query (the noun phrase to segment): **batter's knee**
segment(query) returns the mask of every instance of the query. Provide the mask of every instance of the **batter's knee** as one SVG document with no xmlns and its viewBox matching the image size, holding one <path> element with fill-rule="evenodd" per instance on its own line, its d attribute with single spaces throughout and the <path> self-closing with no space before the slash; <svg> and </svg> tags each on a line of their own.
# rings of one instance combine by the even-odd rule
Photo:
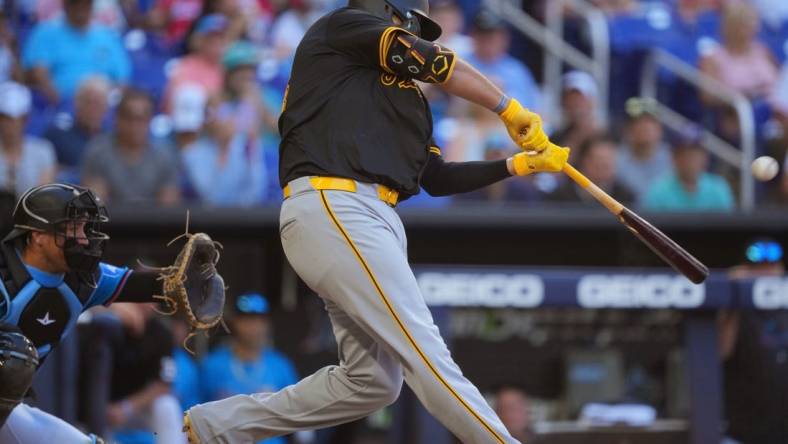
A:
<svg viewBox="0 0 788 444">
<path fill-rule="evenodd" d="M 395 402 L 399 397 L 403 383 L 403 377 L 401 371 L 385 371 L 381 368 L 380 371 L 375 373 L 372 380 L 368 383 L 364 392 L 367 396 L 370 411 L 374 411 L 387 406 Z"/>
</svg>

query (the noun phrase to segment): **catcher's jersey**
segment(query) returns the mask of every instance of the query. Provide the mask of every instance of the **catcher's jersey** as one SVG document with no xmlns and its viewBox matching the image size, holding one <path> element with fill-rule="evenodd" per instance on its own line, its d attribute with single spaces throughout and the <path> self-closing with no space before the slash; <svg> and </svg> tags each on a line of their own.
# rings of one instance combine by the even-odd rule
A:
<svg viewBox="0 0 788 444">
<path fill-rule="evenodd" d="M 131 272 L 128 268 L 114 266 L 104 263 L 100 263 L 96 289 L 82 284 L 74 274 L 53 274 L 42 271 L 23 263 L 13 248 L 3 248 L 0 258 L 0 316 L 0 322 L 17 325 L 36 347 L 42 360 L 73 328 L 80 314 L 88 308 L 102 304 L 107 305 L 119 294 Z"/>
<path fill-rule="evenodd" d="M 381 183 L 409 196 L 418 193 L 420 173 L 428 161 L 432 130 L 432 118 L 428 103 L 413 80 L 386 73 L 381 66 L 386 34 L 398 29 L 389 22 L 359 9 L 341 8 L 322 17 L 307 32 L 298 47 L 279 122 L 279 128 L 282 139 L 280 146 L 280 183 L 282 187 L 297 177 L 313 175 L 346 177 L 369 183 Z"/>
</svg>

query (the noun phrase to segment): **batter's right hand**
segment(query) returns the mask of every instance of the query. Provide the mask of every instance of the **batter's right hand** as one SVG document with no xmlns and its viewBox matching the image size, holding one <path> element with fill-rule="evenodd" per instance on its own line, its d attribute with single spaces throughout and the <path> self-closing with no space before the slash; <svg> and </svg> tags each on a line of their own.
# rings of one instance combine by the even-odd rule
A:
<svg viewBox="0 0 788 444">
<path fill-rule="evenodd" d="M 558 172 L 562 170 L 567 161 L 570 152 L 569 148 L 560 147 L 556 145 L 549 143 L 547 148 L 540 152 L 522 152 L 515 154 L 512 158 L 512 164 L 515 174 L 522 176 L 538 172 Z"/>
<path fill-rule="evenodd" d="M 507 106 L 499 115 L 501 119 L 504 123 L 510 136 L 517 145 L 525 151 L 535 151 L 540 152 L 546 149 L 549 144 L 549 140 L 542 128 L 542 121 L 539 115 L 530 111 L 522 106 L 516 99 L 511 98 Z"/>
</svg>

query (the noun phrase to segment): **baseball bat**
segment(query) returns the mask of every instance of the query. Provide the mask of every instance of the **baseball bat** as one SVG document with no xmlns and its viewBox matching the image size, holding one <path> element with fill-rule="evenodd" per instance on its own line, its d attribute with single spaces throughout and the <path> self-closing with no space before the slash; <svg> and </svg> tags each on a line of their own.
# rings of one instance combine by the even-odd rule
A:
<svg viewBox="0 0 788 444">
<path fill-rule="evenodd" d="M 563 172 L 588 192 L 603 205 L 627 228 L 655 253 L 678 272 L 685 276 L 695 284 L 701 284 L 707 277 L 709 272 L 706 266 L 658 229 L 616 200 L 601 189 L 568 163 L 563 166 Z"/>
</svg>

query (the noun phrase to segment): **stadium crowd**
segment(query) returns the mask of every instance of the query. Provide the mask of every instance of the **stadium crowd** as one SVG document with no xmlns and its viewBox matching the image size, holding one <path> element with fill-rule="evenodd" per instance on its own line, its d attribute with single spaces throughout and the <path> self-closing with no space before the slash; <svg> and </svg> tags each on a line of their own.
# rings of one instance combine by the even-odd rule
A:
<svg viewBox="0 0 788 444">
<path fill-rule="evenodd" d="M 325 12 L 341 5 L 334 0 L 43 0 L 4 2 L 0 34 L 0 189 L 8 205 L 27 187 L 54 179 L 91 186 L 112 205 L 145 202 L 223 206 L 276 205 L 281 197 L 277 171 L 277 119 L 295 49 L 306 28 Z M 625 203 L 656 211 L 708 210 L 727 211 L 736 208 L 738 172 L 708 154 L 702 143 L 702 127 L 737 145 L 738 121 L 727 106 L 665 75 L 662 99 L 698 124 L 680 131 L 667 131 L 654 114 L 654 104 L 637 98 L 635 83 L 648 48 L 663 48 L 751 99 L 758 128 L 758 154 L 770 154 L 784 164 L 788 122 L 788 65 L 783 67 L 788 39 L 788 14 L 780 0 L 724 1 L 711 0 L 627 1 L 596 0 L 596 4 L 607 14 L 610 28 L 611 66 L 610 122 L 605 123 L 598 113 L 599 90 L 593 78 L 581 70 L 563 74 L 559 119 L 545 122 L 555 142 L 574 148 L 571 160 L 594 181 Z M 539 64 L 539 55 L 499 17 L 470 0 L 435 0 L 431 13 L 445 30 L 440 42 L 454 49 L 530 109 L 545 111 L 541 88 L 531 67 Z M 433 108 L 436 137 L 448 161 L 491 159 L 509 155 L 515 149 L 495 116 L 461 101 L 451 101 L 437 89 L 422 86 Z M 509 180 L 478 192 L 438 200 L 422 194 L 403 204 L 412 206 L 443 206 L 471 200 L 533 204 L 588 202 L 587 196 L 559 175 L 540 175 Z M 782 174 L 758 190 L 759 205 L 788 206 L 788 175 Z M 589 46 L 581 32 L 573 32 L 570 10 L 567 39 L 581 48 Z M 527 8 L 538 15 L 545 2 L 533 2 Z"/>
</svg>

